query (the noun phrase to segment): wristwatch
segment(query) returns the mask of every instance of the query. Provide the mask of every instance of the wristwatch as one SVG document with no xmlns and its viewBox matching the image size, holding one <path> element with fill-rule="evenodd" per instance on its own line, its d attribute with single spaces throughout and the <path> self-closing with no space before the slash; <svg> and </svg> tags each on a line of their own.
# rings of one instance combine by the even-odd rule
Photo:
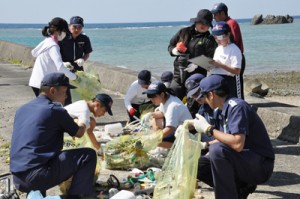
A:
<svg viewBox="0 0 300 199">
<path fill-rule="evenodd" d="M 209 136 L 213 136 L 213 131 L 215 128 L 216 127 L 212 126 L 208 129 L 207 133 Z"/>
</svg>

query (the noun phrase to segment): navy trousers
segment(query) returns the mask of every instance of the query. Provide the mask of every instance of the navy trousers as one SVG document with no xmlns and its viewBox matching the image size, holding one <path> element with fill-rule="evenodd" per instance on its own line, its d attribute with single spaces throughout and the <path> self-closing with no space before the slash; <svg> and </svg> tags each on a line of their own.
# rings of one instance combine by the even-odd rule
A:
<svg viewBox="0 0 300 199">
<path fill-rule="evenodd" d="M 44 191 L 57 185 L 73 176 L 71 185 L 68 191 L 68 195 L 91 195 L 93 192 L 93 182 L 96 164 L 97 157 L 95 151 L 90 148 L 80 148 L 78 149 L 74 149 L 62 151 L 57 157 L 52 159 L 48 163 L 37 168 L 34 168 L 28 171 L 17 173 L 13 173 L 13 177 L 14 183 L 17 189 L 24 192 L 29 192 L 32 190 L 37 190 Z"/>
<path fill-rule="evenodd" d="M 243 187 L 247 185 L 255 185 L 263 183 L 267 181 L 270 177 L 273 171 L 274 164 L 274 160 L 263 157 L 249 150 L 246 150 L 241 152 L 237 152 L 232 149 L 223 143 L 218 142 L 210 145 L 208 155 L 203 156 L 199 159 L 198 174 L 197 176 L 199 180 L 209 185 L 214 188 L 215 196 L 216 199 L 238 199 L 238 189 Z"/>
</svg>

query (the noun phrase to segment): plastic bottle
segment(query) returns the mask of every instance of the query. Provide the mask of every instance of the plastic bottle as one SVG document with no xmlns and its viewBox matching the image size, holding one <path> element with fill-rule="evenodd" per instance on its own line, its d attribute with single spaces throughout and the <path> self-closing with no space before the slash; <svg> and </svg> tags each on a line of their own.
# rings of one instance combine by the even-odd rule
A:
<svg viewBox="0 0 300 199">
<path fill-rule="evenodd" d="M 118 135 L 118 134 L 122 133 L 123 130 L 122 125 L 121 123 L 114 123 L 116 124 L 111 124 L 105 125 L 104 130 L 105 128 L 105 133 L 113 137 L 114 136 Z"/>
</svg>

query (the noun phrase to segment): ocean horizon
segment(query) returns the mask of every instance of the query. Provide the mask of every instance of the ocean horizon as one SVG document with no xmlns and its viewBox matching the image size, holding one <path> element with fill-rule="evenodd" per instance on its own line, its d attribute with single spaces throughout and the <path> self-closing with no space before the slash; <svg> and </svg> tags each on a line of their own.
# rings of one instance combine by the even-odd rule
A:
<svg viewBox="0 0 300 199">
<path fill-rule="evenodd" d="M 137 71 L 147 69 L 158 75 L 167 70 L 173 71 L 173 65 L 174 57 L 170 56 L 167 50 L 171 37 L 181 28 L 192 24 L 187 21 L 181 21 L 177 22 L 167 22 L 111 23 L 86 23 L 84 27 L 85 34 L 89 36 L 93 47 L 93 51 L 90 56 L 89 60 Z M 299 71 L 300 59 L 300 47 L 296 41 L 300 41 L 300 35 L 298 34 L 300 27 L 300 16 L 294 16 L 294 22 L 290 24 L 262 25 L 250 25 L 252 18 L 242 19 L 238 19 L 241 29 L 245 48 L 246 66 L 245 74 L 251 74 L 273 72 L 278 71 L 282 72 L 287 71 Z M 41 33 L 42 28 L 47 24 L 0 23 L 0 40 L 4 40 L 33 47 L 44 39 Z"/>
</svg>

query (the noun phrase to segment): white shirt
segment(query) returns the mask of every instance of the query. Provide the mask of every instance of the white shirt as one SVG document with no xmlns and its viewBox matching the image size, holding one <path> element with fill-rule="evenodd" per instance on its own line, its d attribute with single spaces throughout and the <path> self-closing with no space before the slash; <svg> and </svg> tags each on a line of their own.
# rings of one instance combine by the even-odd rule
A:
<svg viewBox="0 0 300 199">
<path fill-rule="evenodd" d="M 224 47 L 220 45 L 216 48 L 213 59 L 221 63 L 234 68 L 241 68 L 242 55 L 240 49 L 233 43 L 231 43 Z M 222 75 L 235 76 L 235 74 L 229 72 L 220 67 L 216 67 L 210 70 L 211 74 L 217 74 Z"/>
<path fill-rule="evenodd" d="M 125 106 L 128 111 L 132 108 L 132 105 L 130 104 L 141 104 L 151 101 L 149 100 L 151 99 L 147 98 L 147 94 L 143 94 L 147 89 L 142 88 L 140 84 L 138 84 L 138 80 L 137 80 L 133 82 L 128 89 L 124 98 L 124 102 Z M 152 77 L 151 79 L 151 83 L 152 82 L 156 81 L 156 79 Z"/>
<path fill-rule="evenodd" d="M 193 119 L 188 109 L 182 102 L 178 97 L 172 95 L 171 94 L 165 103 L 166 104 L 163 104 L 161 103 L 158 109 L 159 109 L 159 111 L 163 112 L 165 119 L 165 126 L 172 126 L 172 127 L 176 128 L 180 125 L 183 124 L 184 121 L 188 119 Z"/>
<path fill-rule="evenodd" d="M 64 107 L 72 118 L 76 118 L 81 122 L 82 122 L 86 125 L 86 129 L 88 129 L 90 126 L 90 111 L 88 107 L 87 102 L 84 100 L 79 100 L 81 101 L 77 101 Z"/>
<path fill-rule="evenodd" d="M 65 67 L 62 61 L 60 50 L 58 45 L 51 37 L 47 37 L 40 43 L 31 51 L 32 55 L 36 58 L 35 62 L 29 82 L 29 86 L 37 88 L 40 88 L 41 82 L 44 76 L 47 74 L 54 72 L 61 72 L 65 74 L 70 80 L 74 80 L 76 79 L 76 75 L 74 73 L 70 72 L 68 68 Z"/>
</svg>

